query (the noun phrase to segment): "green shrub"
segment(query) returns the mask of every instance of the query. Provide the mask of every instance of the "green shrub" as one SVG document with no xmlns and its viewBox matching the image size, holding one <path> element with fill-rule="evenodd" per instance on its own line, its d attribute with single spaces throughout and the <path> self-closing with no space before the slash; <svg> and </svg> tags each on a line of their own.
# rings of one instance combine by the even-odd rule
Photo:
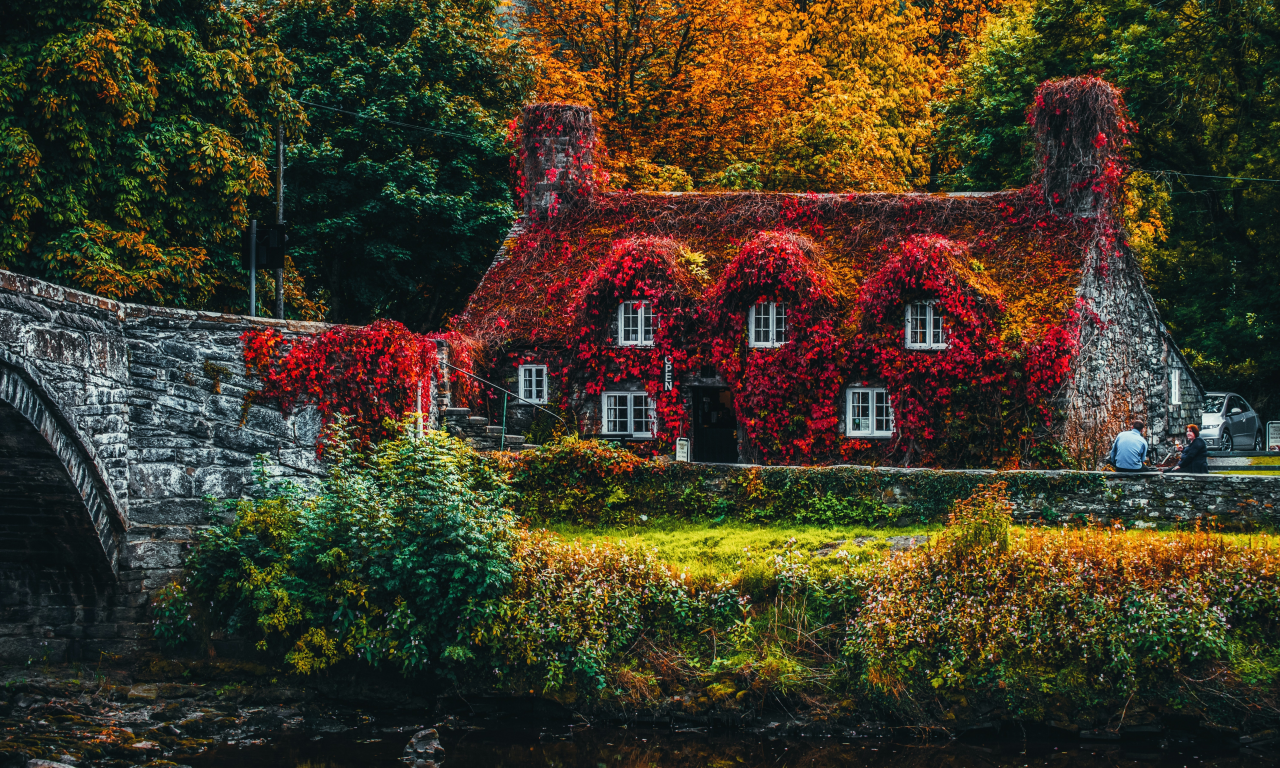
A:
<svg viewBox="0 0 1280 768">
<path fill-rule="evenodd" d="M 415 439 L 410 431 L 372 446 L 367 456 L 340 429 L 328 452 L 333 467 L 316 496 L 306 497 L 289 484 L 260 489 L 261 498 L 236 502 L 234 523 L 216 527 L 201 539 L 188 563 L 191 592 L 210 604 L 211 618 L 228 629 L 258 635 L 261 649 L 276 648 L 297 672 L 311 672 L 352 656 L 377 665 L 388 661 L 406 672 L 445 669 L 442 653 L 456 642 L 465 610 L 473 603 L 500 597 L 510 585 L 513 568 L 512 520 L 506 508 L 508 488 L 492 466 L 460 442 L 434 431 Z"/>
</svg>

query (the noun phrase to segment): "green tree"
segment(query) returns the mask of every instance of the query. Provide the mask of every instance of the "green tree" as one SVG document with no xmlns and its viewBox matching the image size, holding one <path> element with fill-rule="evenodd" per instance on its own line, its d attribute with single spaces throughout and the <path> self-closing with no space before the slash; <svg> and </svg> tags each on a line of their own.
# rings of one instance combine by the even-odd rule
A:
<svg viewBox="0 0 1280 768">
<path fill-rule="evenodd" d="M 264 160 L 276 120 L 299 114 L 287 92 L 292 67 L 272 42 L 253 36 L 245 20 L 214 0 L 50 0 L 0 4 L 0 266 L 109 296 L 162 304 L 207 305 L 240 279 L 236 260 L 239 232 L 256 197 L 271 192 L 270 168 Z"/>
<path fill-rule="evenodd" d="M 354 657 L 376 666 L 385 662 L 411 673 L 443 669 L 442 655 L 465 634 L 465 616 L 477 604 L 500 597 L 510 585 L 513 572 L 514 525 L 506 506 L 509 492 L 504 480 L 483 457 L 441 431 L 429 430 L 419 439 L 407 422 L 398 435 L 361 450 L 361 441 L 340 424 L 327 445 L 331 471 L 312 497 L 290 484 L 270 486 L 266 464 L 257 467 L 257 498 L 234 503 L 235 521 L 206 531 L 187 563 L 189 591 L 215 626 L 258 638 L 260 649 L 276 648 L 297 672 L 308 673 Z M 169 625 L 163 634 L 193 636 Z"/>
<path fill-rule="evenodd" d="M 501 239 L 514 220 L 506 125 L 529 94 L 533 74 L 520 49 L 500 34 L 494 0 L 338 0 L 289 0 L 276 7 L 270 30 L 297 66 L 300 98 L 307 103 L 309 125 L 303 141 L 290 147 L 286 193 L 293 259 L 310 284 L 327 289 L 331 321 L 364 323 L 378 317 L 394 317 L 417 331 L 437 327 L 452 310 L 459 309 L 492 258 Z"/>
<path fill-rule="evenodd" d="M 992 188 L 1026 183 L 1032 171 L 1024 114 L 1036 84 L 1049 77 L 1098 73 L 1122 88 L 1140 131 L 1133 137 L 1135 165 L 1166 186 L 1154 195 L 1168 200 L 1165 214 L 1153 231 L 1165 234 L 1139 251 L 1163 314 L 1209 388 L 1234 388 L 1274 417 L 1280 404 L 1280 242 L 1280 183 L 1256 179 L 1280 179 L 1280 153 L 1273 137 L 1280 115 L 1280 17 L 1272 0 L 1173 0 L 1042 0 L 1012 7 L 991 22 L 958 74 L 958 86 L 943 107 L 942 140 L 960 168 L 950 180 L 954 188 Z"/>
</svg>

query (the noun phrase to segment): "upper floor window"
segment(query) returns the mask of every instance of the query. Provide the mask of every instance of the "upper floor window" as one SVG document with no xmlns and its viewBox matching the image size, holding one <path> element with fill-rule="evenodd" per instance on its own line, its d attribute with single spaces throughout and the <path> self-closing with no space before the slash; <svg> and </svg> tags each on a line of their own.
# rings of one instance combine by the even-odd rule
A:
<svg viewBox="0 0 1280 768">
<path fill-rule="evenodd" d="M 1179 367 L 1173 367 L 1170 376 L 1170 405 L 1181 405 L 1182 401 L 1181 390 L 1181 373 Z"/>
<path fill-rule="evenodd" d="M 910 349 L 945 349 L 948 345 L 946 338 L 942 313 L 936 310 L 935 303 L 931 301 L 908 304 L 906 308 L 906 347 Z"/>
<path fill-rule="evenodd" d="M 605 392 L 602 396 L 604 414 L 603 425 L 605 434 L 628 435 L 635 437 L 652 437 L 654 424 L 651 402 L 647 393 L 621 392 Z"/>
<path fill-rule="evenodd" d="M 888 393 L 884 388 L 849 388 L 846 397 L 846 435 L 862 437 L 890 437 L 894 431 L 894 417 Z"/>
<path fill-rule="evenodd" d="M 525 401 L 536 404 L 545 404 L 547 400 L 547 367 L 543 365 L 520 365 L 518 369 L 519 395 Z"/>
<path fill-rule="evenodd" d="M 779 347 L 787 342 L 787 304 L 778 302 L 761 302 L 754 305 L 748 315 L 748 331 L 749 347 Z"/>
<path fill-rule="evenodd" d="M 646 301 L 626 301 L 619 306 L 619 325 L 618 344 L 628 346 L 652 346 L 654 342 L 654 319 L 652 305 Z"/>
</svg>

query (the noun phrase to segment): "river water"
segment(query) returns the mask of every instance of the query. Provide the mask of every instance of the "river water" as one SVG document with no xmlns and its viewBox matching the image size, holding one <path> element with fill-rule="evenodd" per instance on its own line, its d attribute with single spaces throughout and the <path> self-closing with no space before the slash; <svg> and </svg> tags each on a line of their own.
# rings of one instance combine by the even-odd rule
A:
<svg viewBox="0 0 1280 768">
<path fill-rule="evenodd" d="M 804 738 L 771 741 L 736 733 L 676 733 L 663 729 L 584 728 L 565 735 L 503 727 L 498 729 L 441 731 L 440 740 L 447 754 L 440 768 L 824 768 L 828 766 L 882 768 L 1113 768 L 1124 766 L 1151 768 L 1246 768 L 1280 766 L 1277 756 L 1173 740 L 1099 746 L 1006 739 L 983 742 L 898 743 L 883 741 Z M 363 731 L 331 735 L 289 735 L 252 744 L 222 744 L 200 755 L 181 759 L 182 764 L 202 768 L 404 768 L 400 757 L 412 732 Z"/>
</svg>

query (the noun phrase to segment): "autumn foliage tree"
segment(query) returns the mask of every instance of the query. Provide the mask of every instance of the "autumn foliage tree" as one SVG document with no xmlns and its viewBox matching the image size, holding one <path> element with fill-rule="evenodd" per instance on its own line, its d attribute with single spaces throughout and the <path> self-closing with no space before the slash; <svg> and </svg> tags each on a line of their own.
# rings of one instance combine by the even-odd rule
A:
<svg viewBox="0 0 1280 768">
<path fill-rule="evenodd" d="M 53 0 L 0 4 L 0 265 L 112 297 L 160 304 L 201 305 L 213 300 L 218 289 L 238 279 L 232 272 L 240 232 L 255 197 L 271 191 L 271 169 L 266 160 L 277 120 L 299 118 L 297 104 L 288 94 L 292 68 L 273 42 L 253 35 L 247 21 L 218 2 Z"/>
<path fill-rule="evenodd" d="M 596 111 L 620 184 L 659 174 L 663 165 L 677 168 L 700 180 L 749 155 L 772 124 L 797 107 L 809 74 L 809 63 L 762 23 L 753 0 L 624 0 L 615 3 L 598 0 L 534 0 L 523 5 L 520 20 L 530 46 L 537 54 L 540 66 L 539 95 L 542 99 L 586 103 Z"/>
<path fill-rule="evenodd" d="M 902 190 L 927 181 L 933 125 L 929 105 L 945 73 L 937 53 L 940 28 L 922 8 L 895 0 L 742 0 L 677 3 L 666 0 L 629 0 L 620 4 L 595 0 L 570 0 L 566 3 L 526 3 L 520 21 L 540 63 L 539 88 L 542 98 L 589 104 L 595 108 L 619 186 L 677 192 L 697 186 L 726 189 L 833 190 Z"/>
</svg>

